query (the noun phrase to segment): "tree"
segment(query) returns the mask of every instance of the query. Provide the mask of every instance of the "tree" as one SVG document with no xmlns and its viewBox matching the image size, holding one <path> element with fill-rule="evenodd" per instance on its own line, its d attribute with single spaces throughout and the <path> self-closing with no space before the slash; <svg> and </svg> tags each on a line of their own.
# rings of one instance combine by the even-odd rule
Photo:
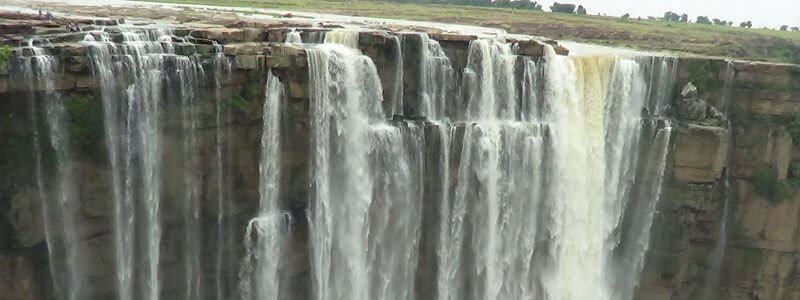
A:
<svg viewBox="0 0 800 300">
<path fill-rule="evenodd" d="M 680 22 L 687 23 L 688 23 L 688 15 L 684 13 L 680 17 Z"/>
<path fill-rule="evenodd" d="M 787 25 L 783 25 L 780 27 L 780 31 L 787 31 L 789 26 Z"/>
<path fill-rule="evenodd" d="M 745 21 L 747 22 L 742 22 L 740 23 L 740 27 L 745 28 L 752 28 L 752 24 L 751 21 Z"/>
<path fill-rule="evenodd" d="M 791 27 L 791 31 L 796 32 L 800 31 L 800 27 Z"/>
<path fill-rule="evenodd" d="M 577 12 L 575 12 L 579 15 L 586 15 L 587 13 L 586 9 L 581 5 L 579 5 L 577 9 Z"/>
<path fill-rule="evenodd" d="M 709 25 L 713 23 L 707 18 L 709 17 L 703 16 L 698 16 L 696 20 L 696 23 L 699 24 L 707 24 Z"/>
<path fill-rule="evenodd" d="M 556 2 L 554 2 L 554 3 L 550 8 L 552 12 L 574 14 L 576 6 L 573 4 L 569 4 L 565 3 L 563 4 Z"/>
<path fill-rule="evenodd" d="M 621 16 L 622 21 L 623 20 L 628 20 L 630 16 L 630 15 L 631 14 L 627 13 Z"/>
</svg>

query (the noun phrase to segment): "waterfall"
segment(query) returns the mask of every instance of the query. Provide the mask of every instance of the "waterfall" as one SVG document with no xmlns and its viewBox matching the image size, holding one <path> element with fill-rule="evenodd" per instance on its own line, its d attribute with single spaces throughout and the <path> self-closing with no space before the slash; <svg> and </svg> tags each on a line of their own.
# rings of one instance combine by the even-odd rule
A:
<svg viewBox="0 0 800 300">
<path fill-rule="evenodd" d="M 228 122 L 232 119 L 230 106 L 225 103 L 221 93 L 223 81 L 229 81 L 233 70 L 232 62 L 223 55 L 221 45 L 214 44 L 216 56 L 213 61 L 214 75 L 213 81 L 215 97 L 214 131 L 215 145 L 215 166 L 217 175 L 214 184 L 216 191 L 215 199 L 216 207 L 214 261 L 215 269 L 214 280 L 216 299 L 225 299 L 231 285 L 231 277 L 224 272 L 223 265 L 235 263 L 230 252 L 234 241 L 232 223 L 225 215 L 231 206 L 232 190 L 232 168 L 233 158 L 231 154 L 231 130 Z"/>
<path fill-rule="evenodd" d="M 324 43 L 329 44 L 340 44 L 348 47 L 354 49 L 358 49 L 358 42 L 359 32 L 357 31 L 336 30 L 332 30 L 325 33 L 324 38 Z"/>
<path fill-rule="evenodd" d="M 462 50 L 454 41 L 437 42 L 424 33 L 400 33 L 379 47 L 389 53 L 379 63 L 396 67 L 380 70 L 359 48 L 359 31 L 314 31 L 303 44 L 298 31 L 288 31 L 285 42 L 303 46 L 307 69 L 288 68 L 236 70 L 218 43 L 205 54 L 187 54 L 193 47 L 167 29 L 126 28 L 90 31 L 84 39 L 101 106 L 107 189 L 115 298 L 120 300 L 173 298 L 196 299 L 283 299 L 306 287 L 314 299 L 632 299 L 644 266 L 667 166 L 674 124 L 666 117 L 677 73 L 677 59 L 666 57 L 559 56 L 548 44 L 542 57 L 520 56 L 513 45 L 497 39 L 475 38 Z M 82 249 L 79 167 L 70 148 L 67 101 L 56 91 L 57 61 L 34 47 L 34 57 L 14 57 L 12 74 L 30 85 L 36 193 L 41 200 L 53 287 L 67 300 L 93 298 L 92 281 Z M 261 110 L 256 104 L 240 80 L 266 80 Z M 730 186 L 726 176 L 726 198 L 719 236 L 723 251 Z M 264 48 L 276 63 L 286 54 Z M 236 87 L 240 95 L 225 94 Z"/>
<path fill-rule="evenodd" d="M 393 36 L 394 54 L 394 61 L 395 69 L 391 102 L 386 114 L 387 118 L 391 118 L 395 115 L 402 115 L 404 106 L 403 97 L 404 74 L 403 57 L 402 47 L 400 38 L 396 36 Z"/>
<path fill-rule="evenodd" d="M 72 300 L 84 298 L 85 292 L 85 260 L 77 229 L 77 223 L 80 219 L 78 199 L 70 137 L 66 127 L 66 112 L 65 101 L 56 90 L 54 78 L 57 63 L 54 57 L 47 55 L 42 48 L 29 46 L 33 56 L 20 58 L 11 65 L 13 75 L 19 80 L 28 84 L 31 90 L 31 114 L 33 126 L 33 143 L 37 194 L 41 202 L 45 236 L 50 264 L 50 274 L 59 298 Z M 55 170 L 44 170 L 45 159 L 40 137 L 38 99 L 34 99 L 37 87 L 41 96 L 48 141 L 46 148 L 54 154 L 51 159 L 55 166 Z M 54 174 L 52 182 L 49 182 L 47 174 Z"/>
<path fill-rule="evenodd" d="M 715 242 L 710 259 L 710 267 L 706 273 L 702 299 L 714 299 L 718 296 L 720 287 L 719 284 L 722 273 L 728 236 L 727 228 L 728 224 L 730 200 L 735 196 L 735 190 L 731 185 L 731 161 L 734 151 L 733 129 L 731 125 L 730 116 L 730 99 L 735 79 L 735 70 L 732 62 L 727 60 L 723 81 L 723 95 L 719 102 L 726 128 L 727 154 L 726 168 L 723 175 L 722 185 L 723 191 L 723 204 L 717 241 Z"/>
<path fill-rule="evenodd" d="M 287 34 L 285 41 L 285 43 L 296 43 L 294 44 L 302 43 L 302 39 L 300 33 L 294 29 L 291 29 Z"/>
<path fill-rule="evenodd" d="M 422 43 L 419 54 L 421 62 L 419 75 L 418 88 L 420 108 L 420 115 L 425 116 L 433 120 L 442 120 L 447 116 L 446 111 L 448 107 L 449 94 L 454 78 L 454 72 L 449 59 L 446 55 L 438 42 L 429 38 L 427 34 L 419 34 Z"/>
<path fill-rule="evenodd" d="M 278 202 L 280 171 L 279 165 L 280 151 L 280 113 L 283 106 L 284 89 L 278 78 L 268 71 L 266 89 L 266 94 L 263 109 L 263 126 L 260 145 L 261 151 L 259 162 L 259 211 L 258 216 L 250 221 L 246 229 L 245 242 L 245 254 L 240 275 L 242 281 L 240 285 L 242 299 L 279 299 L 279 275 L 278 270 L 286 232 L 291 220 L 291 214 L 279 212 Z M 252 291 L 255 285 L 255 293 Z"/>
<path fill-rule="evenodd" d="M 312 280 L 315 299 L 412 299 L 419 231 L 420 194 L 418 145 L 421 141 L 421 128 L 413 126 L 398 128 L 385 123 L 381 109 L 381 89 L 375 67 L 369 59 L 355 50 L 336 45 L 324 45 L 307 49 L 311 81 L 311 123 L 315 142 L 311 165 L 312 193 L 309 215 L 310 238 L 312 253 Z"/>
<path fill-rule="evenodd" d="M 184 193 L 183 221 L 185 226 L 184 249 L 185 295 L 186 299 L 195 299 L 202 298 L 201 292 L 201 269 L 202 265 L 200 254 L 201 245 L 200 218 L 201 211 L 200 186 L 201 176 L 199 168 L 199 159 L 196 153 L 199 146 L 197 128 L 199 124 L 199 115 L 197 107 L 199 87 L 199 79 L 205 78 L 204 69 L 196 61 L 186 57 L 177 59 L 176 71 L 168 77 L 168 86 L 180 86 L 178 98 L 180 98 L 182 135 Z"/>
<path fill-rule="evenodd" d="M 160 295 L 160 253 L 162 234 L 160 211 L 162 176 L 161 129 L 164 125 L 159 122 L 165 100 L 164 95 L 179 100 L 182 161 L 183 197 L 181 201 L 183 239 L 184 296 L 187 300 L 201 298 L 202 264 L 201 259 L 202 239 L 201 222 L 201 183 L 202 177 L 196 152 L 199 144 L 198 125 L 200 116 L 197 108 L 201 83 L 206 77 L 206 71 L 199 59 L 172 55 L 173 46 L 163 41 L 168 31 L 152 29 L 141 31 L 122 31 L 123 42 L 119 44 L 112 43 L 104 32 L 90 33 L 84 40 L 89 47 L 93 71 L 98 79 L 104 114 L 105 144 L 110 165 L 113 206 L 113 228 L 117 293 L 117 299 L 132 299 L 137 298 L 158 299 Z M 123 90 L 119 90 L 119 85 L 127 85 Z M 94 35 L 102 37 L 99 43 Z M 134 250 L 138 244 L 141 251 Z M 142 287 L 133 287 L 136 282 Z"/>
</svg>

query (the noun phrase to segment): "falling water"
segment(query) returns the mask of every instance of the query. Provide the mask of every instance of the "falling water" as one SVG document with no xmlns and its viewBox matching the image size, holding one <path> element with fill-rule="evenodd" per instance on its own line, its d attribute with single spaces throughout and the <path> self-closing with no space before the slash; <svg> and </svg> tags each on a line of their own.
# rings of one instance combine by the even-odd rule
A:
<svg viewBox="0 0 800 300">
<path fill-rule="evenodd" d="M 252 219 L 247 226 L 245 238 L 245 256 L 242 264 L 240 289 L 242 299 L 278 299 L 279 292 L 278 288 L 280 279 L 278 271 L 286 230 L 291 219 L 289 212 L 279 212 L 278 202 L 280 170 L 279 166 L 280 156 L 280 113 L 283 106 L 284 89 L 277 77 L 268 71 L 266 90 L 266 95 L 263 107 L 263 126 L 261 138 L 261 152 L 259 162 L 259 208 L 258 216 Z"/>
<path fill-rule="evenodd" d="M 446 111 L 450 97 L 451 85 L 454 79 L 454 72 L 449 59 L 445 54 L 442 48 L 437 41 L 430 39 L 426 33 L 419 34 L 422 44 L 420 50 L 421 65 L 419 74 L 420 78 L 418 82 L 418 95 L 421 108 L 419 114 L 433 120 L 443 120 L 446 116 Z"/>
<path fill-rule="evenodd" d="M 413 299 L 413 282 L 419 233 L 419 182 L 414 178 L 419 178 L 419 145 L 421 141 L 421 128 L 413 126 L 398 128 L 384 123 L 381 108 L 381 88 L 375 67 L 369 59 L 354 50 L 336 45 L 324 45 L 306 50 L 309 58 L 312 126 L 315 141 L 311 169 L 313 186 L 309 218 L 314 295 L 316 299 Z"/>
<path fill-rule="evenodd" d="M 617 228 L 621 226 L 637 171 L 640 134 L 642 127 L 642 110 L 646 104 L 648 87 L 643 69 L 635 60 L 604 57 L 560 57 L 550 51 L 543 61 L 524 59 L 522 77 L 518 80 L 515 70 L 516 58 L 507 44 L 483 40 L 472 42 L 462 92 L 468 99 L 463 117 L 473 122 L 465 127 L 454 183 L 454 193 L 441 217 L 446 220 L 440 231 L 438 299 L 515 299 L 534 298 L 569 299 L 611 299 L 613 289 L 606 280 L 614 271 L 609 262 L 618 243 Z M 669 129 L 659 130 L 646 170 L 656 175 L 643 177 L 641 181 L 654 182 L 647 187 L 660 186 L 669 138 Z M 660 190 L 647 189 L 648 193 L 635 199 L 657 199 Z M 647 211 L 652 216 L 655 200 L 652 200 Z M 519 86 L 507 83 L 521 81 Z"/>
<path fill-rule="evenodd" d="M 732 62 L 727 61 L 723 81 L 723 93 L 722 98 L 719 104 L 722 111 L 723 120 L 727 129 L 726 131 L 727 149 L 727 161 L 725 165 L 729 167 L 724 170 L 722 183 L 723 193 L 723 204 L 717 241 L 715 242 L 710 259 L 710 267 L 706 273 L 702 299 L 715 299 L 719 297 L 720 281 L 724 260 L 727 241 L 728 237 L 727 234 L 728 218 L 730 201 L 735 195 L 734 190 L 731 186 L 731 161 L 734 149 L 733 132 L 730 119 L 730 98 L 733 88 L 735 77 L 735 70 Z"/>
<path fill-rule="evenodd" d="M 354 49 L 358 49 L 358 42 L 359 32 L 357 31 L 336 30 L 332 30 L 325 33 L 324 38 L 324 43 L 329 44 L 340 44 L 348 47 Z"/>
<path fill-rule="evenodd" d="M 205 77 L 204 70 L 197 60 L 184 57 L 176 57 L 176 69 L 174 74 L 170 74 L 168 86 L 180 86 L 178 98 L 180 98 L 182 134 L 183 138 L 182 150 L 183 154 L 183 163 L 184 195 L 183 220 L 185 228 L 184 245 L 185 299 L 197 299 L 202 298 L 201 292 L 201 269 L 202 265 L 200 253 L 201 245 L 200 219 L 201 215 L 201 191 L 200 181 L 202 180 L 199 169 L 200 162 L 196 153 L 199 145 L 198 136 L 199 116 L 197 101 L 199 97 L 199 80 Z"/>
<path fill-rule="evenodd" d="M 286 38 L 285 39 L 285 43 L 302 43 L 302 39 L 300 33 L 294 29 L 291 29 L 287 34 Z"/>
<path fill-rule="evenodd" d="M 403 97 L 404 74 L 403 57 L 402 47 L 400 38 L 396 36 L 393 36 L 394 54 L 394 61 L 395 71 L 393 84 L 392 97 L 386 116 L 391 119 L 395 115 L 402 115 L 404 106 Z"/>
<path fill-rule="evenodd" d="M 663 116 L 674 85 L 676 60 L 556 55 L 548 45 L 544 57 L 519 57 L 508 43 L 483 38 L 470 42 L 466 68 L 455 71 L 441 44 L 420 33 L 421 48 L 405 50 L 397 37 L 393 90 L 388 93 L 392 104 L 386 107 L 376 65 L 358 50 L 358 32 L 340 30 L 323 33 L 325 44 L 305 43 L 309 77 L 310 142 L 308 230 L 313 299 L 630 299 L 641 272 L 666 166 L 672 129 Z M 102 100 L 113 217 L 114 262 L 118 299 L 159 299 L 162 292 L 162 247 L 162 223 L 172 225 L 161 210 L 162 195 L 172 195 L 162 187 L 170 161 L 162 162 L 171 130 L 178 131 L 180 189 L 177 198 L 182 238 L 180 242 L 181 297 L 188 299 L 214 298 L 277 299 L 282 295 L 288 233 L 294 219 L 278 205 L 281 171 L 281 115 L 289 98 L 277 77 L 268 72 L 262 112 L 257 213 L 238 230 L 232 216 L 241 213 L 234 205 L 239 193 L 231 187 L 236 179 L 232 128 L 233 110 L 222 98 L 222 84 L 231 77 L 231 63 L 217 44 L 216 57 L 175 55 L 170 31 L 154 30 L 122 30 L 122 43 L 114 43 L 104 31 L 90 32 L 85 38 Z M 31 61 L 26 80 L 44 83 L 46 131 L 39 128 L 36 103 L 32 104 L 37 183 L 45 214 L 46 237 L 56 289 L 66 290 L 68 300 L 84 298 L 85 289 L 74 225 L 77 213 L 69 144 L 63 128 L 64 106 L 48 79 L 54 61 L 38 54 Z M 403 76 L 417 80 L 414 108 L 422 120 L 407 121 L 389 117 L 403 113 Z M 39 131 L 49 133 L 56 164 L 54 191 L 50 192 Z M 419 74 L 404 74 L 402 52 L 419 50 Z M 203 118 L 205 80 L 213 81 L 214 112 Z M 429 270 L 435 295 L 420 294 L 419 280 Z M 433 231 L 423 227 L 426 207 L 436 207 Z M 162 121 L 173 103 L 180 117 L 175 123 Z M 197 149 L 212 142 L 208 167 Z M 200 217 L 205 213 L 213 217 L 206 234 Z M 288 32 L 287 43 L 300 43 L 299 32 Z M 422 242 L 435 258 L 423 260 Z M 238 267 L 238 291 L 230 277 Z M 240 239 L 244 230 L 243 249 L 233 244 Z M 724 219 L 720 236 L 724 242 Z M 58 194 L 58 201 L 45 201 Z"/>
<path fill-rule="evenodd" d="M 158 299 L 160 295 L 160 279 L 159 270 L 161 239 L 160 203 L 162 178 L 161 173 L 161 125 L 159 121 L 163 104 L 162 89 L 180 99 L 183 161 L 183 220 L 185 228 L 184 246 L 185 298 L 190 299 L 200 298 L 201 265 L 200 256 L 201 239 L 200 224 L 200 192 L 199 161 L 194 153 L 198 146 L 197 125 L 200 118 L 195 108 L 200 82 L 206 75 L 199 61 L 192 58 L 170 55 L 174 47 L 163 38 L 170 32 L 159 30 L 123 31 L 123 43 L 112 44 L 103 32 L 96 32 L 84 40 L 91 48 L 92 67 L 100 82 L 100 94 L 103 105 L 108 157 L 112 170 L 111 182 L 114 205 L 114 242 L 118 299 L 135 299 L 134 282 L 140 284 L 143 298 Z M 125 74 L 133 79 L 129 84 L 117 74 Z M 122 92 L 117 89 L 120 84 L 128 85 Z M 135 249 L 136 244 L 142 248 L 137 255 Z M 94 35 L 100 36 L 102 41 L 98 43 Z M 139 276 L 135 282 L 134 274 Z"/>
<path fill-rule="evenodd" d="M 57 63 L 54 57 L 45 54 L 43 49 L 37 47 L 29 46 L 33 56 L 20 58 L 12 66 L 12 73 L 20 80 L 28 84 L 32 98 L 37 87 L 42 98 L 47 134 L 49 138 L 48 148 L 54 153 L 55 172 L 52 187 L 46 186 L 45 172 L 43 168 L 44 161 L 39 132 L 37 100 L 31 99 L 31 110 L 33 123 L 35 171 L 38 195 L 42 204 L 42 213 L 44 221 L 44 228 L 50 262 L 50 273 L 60 299 L 81 299 L 85 293 L 85 263 L 82 248 L 78 241 L 78 233 L 76 227 L 79 216 L 77 192 L 69 134 L 66 130 L 66 109 L 64 100 L 56 90 L 54 78 Z"/>
<path fill-rule="evenodd" d="M 214 43 L 216 56 L 213 61 L 214 74 L 213 81 L 215 96 L 215 108 L 214 127 L 216 166 L 216 179 L 214 184 L 216 188 L 216 233 L 214 254 L 215 274 L 214 273 L 216 300 L 226 299 L 231 283 L 231 277 L 227 275 L 223 268 L 227 263 L 234 263 L 230 250 L 234 241 L 231 221 L 226 217 L 226 213 L 231 209 L 232 187 L 232 166 L 233 158 L 231 154 L 231 128 L 225 122 L 231 120 L 231 109 L 224 101 L 221 91 L 222 84 L 230 79 L 232 72 L 232 62 L 224 56 L 221 45 Z"/>
</svg>

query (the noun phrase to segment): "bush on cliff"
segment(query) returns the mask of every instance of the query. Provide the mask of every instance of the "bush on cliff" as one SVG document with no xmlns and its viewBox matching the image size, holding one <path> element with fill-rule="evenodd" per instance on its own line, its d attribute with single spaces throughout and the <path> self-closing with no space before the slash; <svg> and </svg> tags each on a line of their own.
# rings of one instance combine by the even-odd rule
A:
<svg viewBox="0 0 800 300">
<path fill-rule="evenodd" d="M 75 147 L 87 152 L 95 143 L 103 138 L 103 133 L 102 112 L 101 107 L 91 95 L 71 94 L 65 100 L 65 108 L 67 116 L 67 122 L 66 126 L 70 137 Z"/>
<path fill-rule="evenodd" d="M 792 118 L 787 127 L 788 132 L 791 136 L 794 144 L 798 145 L 799 143 L 800 145 L 800 115 L 797 115 Z"/>
<path fill-rule="evenodd" d="M 777 171 L 773 168 L 766 168 L 755 174 L 754 179 L 755 188 L 758 193 L 768 201 L 772 203 L 779 203 L 786 198 L 791 197 L 795 190 L 792 187 L 787 181 L 778 179 L 777 176 Z"/>
<path fill-rule="evenodd" d="M 4 67 L 8 61 L 11 55 L 11 47 L 7 45 L 3 45 L 5 46 L 0 46 L 0 67 Z"/>
</svg>

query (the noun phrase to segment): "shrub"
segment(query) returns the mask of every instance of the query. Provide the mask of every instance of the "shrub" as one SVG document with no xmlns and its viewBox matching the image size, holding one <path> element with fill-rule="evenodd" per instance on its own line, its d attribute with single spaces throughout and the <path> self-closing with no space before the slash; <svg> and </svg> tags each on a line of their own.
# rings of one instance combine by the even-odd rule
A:
<svg viewBox="0 0 800 300">
<path fill-rule="evenodd" d="M 794 192 L 793 188 L 784 180 L 779 180 L 777 177 L 777 171 L 773 168 L 768 168 L 762 170 L 755 174 L 754 181 L 756 191 L 767 200 L 772 203 L 779 203 L 784 199 L 790 197 Z"/>
<path fill-rule="evenodd" d="M 554 2 L 554 3 L 550 8 L 552 12 L 574 14 L 576 7 L 576 5 L 572 4 Z"/>
<path fill-rule="evenodd" d="M 11 55 L 11 47 L 7 45 L 3 45 L 5 46 L 0 46 L 0 67 L 4 67 L 7 63 Z"/>
<path fill-rule="evenodd" d="M 103 138 L 102 112 L 101 108 L 91 95 L 72 94 L 65 100 L 65 106 L 67 117 L 67 122 L 66 126 L 70 137 L 74 146 L 80 149 L 86 150 Z"/>
<path fill-rule="evenodd" d="M 787 174 L 787 181 L 793 188 L 797 188 L 800 187 L 800 160 L 794 160 L 789 164 Z"/>
<path fill-rule="evenodd" d="M 793 140 L 794 144 L 800 144 L 800 115 L 797 115 L 792 118 L 789 123 L 787 127 L 787 129 Z"/>
<path fill-rule="evenodd" d="M 704 24 L 711 25 L 712 23 L 710 19 L 709 21 L 709 18 L 705 16 L 698 16 L 696 20 L 696 23 L 699 24 Z"/>
</svg>

